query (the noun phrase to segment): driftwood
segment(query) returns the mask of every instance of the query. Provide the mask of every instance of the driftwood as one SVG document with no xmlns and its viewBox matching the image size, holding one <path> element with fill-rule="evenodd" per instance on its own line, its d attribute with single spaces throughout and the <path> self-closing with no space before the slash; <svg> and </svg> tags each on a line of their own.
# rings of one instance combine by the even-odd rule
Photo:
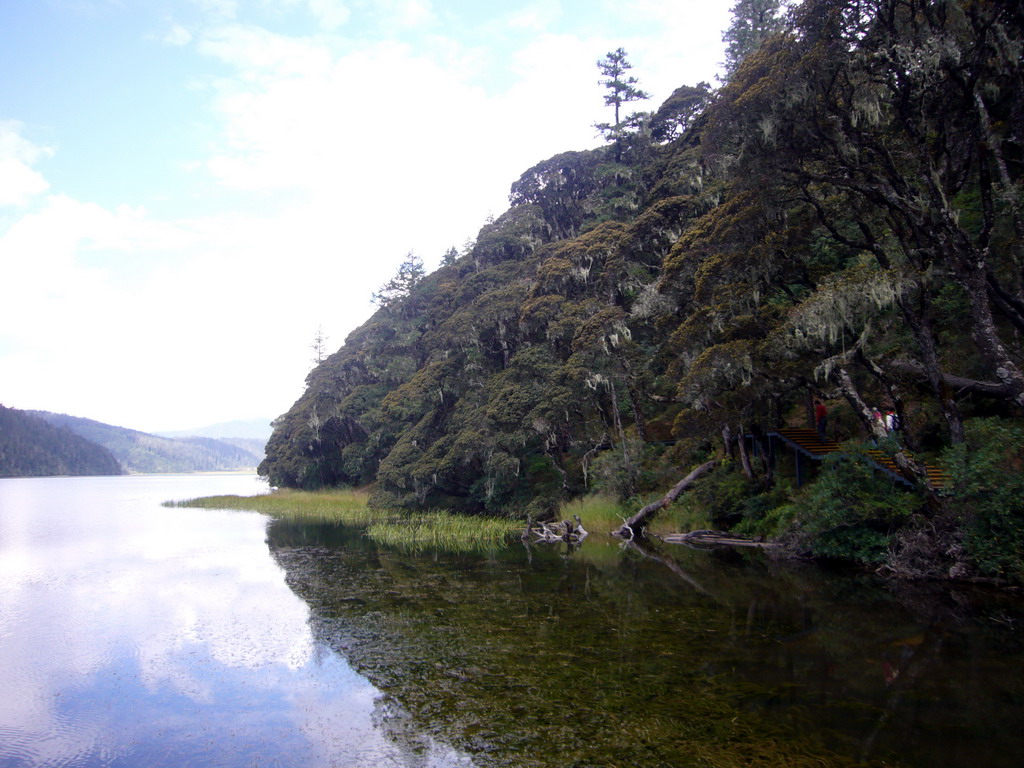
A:
<svg viewBox="0 0 1024 768">
<path fill-rule="evenodd" d="M 526 527 L 521 537 L 525 541 L 529 541 L 531 536 L 537 537 L 532 541 L 578 543 L 584 540 L 589 534 L 583 526 L 579 515 L 573 515 L 575 522 L 568 520 L 549 522 L 535 522 L 528 517 Z"/>
<path fill-rule="evenodd" d="M 719 464 L 718 460 L 711 460 L 695 468 L 685 477 L 681 480 L 663 497 L 645 506 L 633 516 L 623 522 L 625 523 L 612 534 L 623 538 L 631 539 L 641 535 L 643 530 L 654 516 L 661 510 L 671 505 L 683 491 L 687 490 L 694 482 L 715 468 Z"/>
<path fill-rule="evenodd" d="M 666 535 L 661 539 L 667 543 L 680 544 L 692 546 L 707 545 L 707 546 L 716 545 L 761 548 L 770 548 L 778 546 L 771 542 L 759 541 L 719 531 L 709 530 L 697 530 L 686 533 Z"/>
</svg>

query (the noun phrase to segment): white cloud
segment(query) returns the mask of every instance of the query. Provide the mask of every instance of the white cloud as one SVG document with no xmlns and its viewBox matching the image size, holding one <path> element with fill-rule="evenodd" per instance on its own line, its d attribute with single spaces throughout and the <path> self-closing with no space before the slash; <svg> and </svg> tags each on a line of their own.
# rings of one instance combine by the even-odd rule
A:
<svg viewBox="0 0 1024 768">
<path fill-rule="evenodd" d="M 191 0 L 191 2 L 213 18 L 221 20 L 226 19 L 232 19 L 236 17 L 238 10 L 238 4 L 237 0 Z"/>
<path fill-rule="evenodd" d="M 49 185 L 45 178 L 31 167 L 41 158 L 52 156 L 53 152 L 51 148 L 41 147 L 26 139 L 22 135 L 24 127 L 20 122 L 12 120 L 2 120 L 0 124 L 0 206 L 25 206 L 34 198 L 48 189 Z"/>
<path fill-rule="evenodd" d="M 193 37 L 192 33 L 180 24 L 173 24 L 164 35 L 162 41 L 167 44 L 178 47 L 187 45 L 192 41 Z"/>
<path fill-rule="evenodd" d="M 434 23 L 436 19 L 430 0 L 375 0 L 372 4 L 372 9 L 386 27 L 409 28 L 417 28 L 427 26 Z"/>
<path fill-rule="evenodd" d="M 335 347 L 373 311 L 368 296 L 388 278 L 409 249 L 432 266 L 446 249 L 473 237 L 487 216 L 505 210 L 509 186 L 524 170 L 554 153 L 598 145 L 592 123 L 607 119 L 594 63 L 604 52 L 625 46 L 643 87 L 656 96 L 636 108 L 652 109 L 678 85 L 710 78 L 707 61 L 721 57 L 720 32 L 729 19 L 726 3 L 682 4 L 675 0 L 639 0 L 626 6 L 599 7 L 573 29 L 563 3 L 546 0 L 487 15 L 476 27 L 446 11 L 442 26 L 429 2 L 408 0 L 381 3 L 274 0 L 242 5 L 224 0 L 192 0 L 206 15 L 206 22 L 172 27 L 160 42 L 187 45 L 208 74 L 189 75 L 213 99 L 203 118 L 204 151 L 179 159 L 196 187 L 171 194 L 182 210 L 189 195 L 219 200 L 201 211 L 162 220 L 140 206 L 103 206 L 48 191 L 47 179 L 34 167 L 54 151 L 30 142 L 19 122 L 0 122 L 0 202 L 12 206 L 0 223 L 0 377 L 5 405 L 59 410 L 143 429 L 171 428 L 283 412 L 302 391 L 313 334 L 321 324 Z M 283 10 L 307 10 L 319 19 L 322 32 L 310 37 L 289 36 L 251 23 L 260 11 L 284 19 Z M 615 36 L 604 17 L 640 19 L 655 31 L 643 37 Z"/>
<path fill-rule="evenodd" d="M 153 296 L 143 297 L 126 277 L 116 277 L 114 268 L 137 268 L 132 262 L 147 258 L 149 249 L 185 244 L 188 236 L 163 223 L 148 221 L 142 211 L 124 208 L 111 212 L 95 204 L 81 203 L 64 196 L 51 196 L 37 209 L 16 220 L 0 234 L 0 268 L 5 276 L 0 304 L 1 341 L 13 352 L 0 358 L 0 377 L 5 383 L 5 397 L 15 407 L 38 407 L 55 410 L 95 396 L 97 405 L 125 402 L 123 368 L 134 350 L 127 339 L 160 306 Z M 117 261 L 105 268 L 86 264 L 93 258 Z M 78 415 L 92 415 L 83 402 L 80 409 L 66 411 Z"/>
<path fill-rule="evenodd" d="M 243 81 L 253 81 L 272 73 L 278 76 L 308 76 L 329 67 L 331 57 L 327 49 L 317 42 L 273 33 L 261 27 L 233 24 L 215 28 L 206 34 L 200 44 L 200 51 L 236 68 L 239 78 Z"/>
<path fill-rule="evenodd" d="M 224 121 L 223 140 L 207 163 L 210 174 L 232 189 L 265 192 L 300 189 L 310 201 L 310 209 L 326 216 L 314 229 L 331 231 L 330 240 L 359 249 L 371 249 L 386 257 L 396 248 L 395 259 L 412 247 L 428 255 L 474 234 L 488 213 L 500 213 L 522 139 L 510 130 L 516 122 L 501 114 L 506 105 L 465 82 L 462 76 L 396 42 L 384 42 L 343 53 L 332 52 L 319 42 L 280 38 L 264 33 L 257 37 L 233 32 L 220 36 L 209 52 L 239 68 L 236 78 L 218 80 L 217 111 Z M 488 180 L 508 167 L 499 188 Z M 254 62 L 277 61 L 273 69 Z"/>
<path fill-rule="evenodd" d="M 553 23 L 562 17 L 562 8 L 558 1 L 542 0 L 515 10 L 502 20 L 502 24 L 515 29 L 523 31 L 542 32 L 550 28 Z"/>
<path fill-rule="evenodd" d="M 337 0 L 309 0 L 310 10 L 320 23 L 322 27 L 328 31 L 334 31 L 343 25 L 349 20 L 351 13 L 347 5 Z"/>
<path fill-rule="evenodd" d="M 629 11 L 636 19 L 659 31 L 652 39 L 631 40 L 624 43 L 634 66 L 634 72 L 641 80 L 643 86 L 663 100 L 676 88 L 683 84 L 694 85 L 702 79 L 715 84 L 714 78 L 725 55 L 720 33 L 730 24 L 732 2 L 681 3 L 676 0 L 634 0 Z"/>
<path fill-rule="evenodd" d="M 386 260 L 370 258 L 356 243 L 346 244 L 329 207 L 285 210 L 272 217 L 237 213 L 170 222 L 154 219 L 143 209 L 122 207 L 112 210 L 56 195 L 0 232 L 0 350 L 0 381 L 4 381 L 3 402 L 12 407 L 55 410 L 149 431 L 220 421 L 228 415 L 272 417 L 285 410 L 302 391 L 303 379 L 311 366 L 308 345 L 320 323 L 337 342 L 370 314 L 369 296 L 391 269 Z"/>
</svg>

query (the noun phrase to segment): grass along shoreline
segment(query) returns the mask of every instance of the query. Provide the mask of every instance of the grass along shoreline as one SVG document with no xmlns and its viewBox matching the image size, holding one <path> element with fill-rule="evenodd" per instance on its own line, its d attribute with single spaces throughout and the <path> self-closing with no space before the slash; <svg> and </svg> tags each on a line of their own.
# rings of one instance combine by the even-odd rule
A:
<svg viewBox="0 0 1024 768">
<path fill-rule="evenodd" d="M 514 518 L 462 515 L 441 511 L 411 513 L 373 509 L 368 506 L 369 491 L 342 489 L 315 491 L 302 491 L 283 489 L 251 496 L 222 495 L 164 502 L 164 507 L 220 509 L 260 512 L 282 520 L 313 523 L 335 523 L 365 527 L 367 536 L 379 544 L 411 550 L 436 549 L 467 551 L 475 549 L 491 549 L 506 546 L 524 527 L 526 521 Z M 574 500 L 561 506 L 559 520 L 579 516 L 590 533 L 609 533 L 621 524 L 628 511 L 610 497 L 596 495 Z"/>
<path fill-rule="evenodd" d="M 165 502 L 165 507 L 220 509 L 260 512 L 282 520 L 311 523 L 334 523 L 366 527 L 367 536 L 379 544 L 412 550 L 435 548 L 453 551 L 466 551 L 483 548 L 491 549 L 506 545 L 514 533 L 522 530 L 524 523 L 516 519 L 457 515 L 442 511 L 419 513 L 409 513 L 368 508 L 369 491 L 343 490 L 309 491 L 283 490 L 251 496 L 224 495 Z"/>
<path fill-rule="evenodd" d="M 306 522 L 343 523 L 357 525 L 362 524 L 367 525 L 375 521 L 390 518 L 394 513 L 370 509 L 367 505 L 369 492 L 349 489 L 311 492 L 284 489 L 251 496 L 223 495 L 164 502 L 164 507 L 220 509 L 261 512 L 277 518 Z"/>
</svg>

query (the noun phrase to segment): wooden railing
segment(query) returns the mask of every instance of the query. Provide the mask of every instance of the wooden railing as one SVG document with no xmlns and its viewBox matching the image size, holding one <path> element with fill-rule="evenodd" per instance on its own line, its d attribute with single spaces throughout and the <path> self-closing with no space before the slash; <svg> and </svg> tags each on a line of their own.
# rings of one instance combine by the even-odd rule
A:
<svg viewBox="0 0 1024 768">
<path fill-rule="evenodd" d="M 804 428 L 784 428 L 768 434 L 769 439 L 779 439 L 795 450 L 797 461 L 797 485 L 801 485 L 803 481 L 800 457 L 805 456 L 818 462 L 828 455 L 842 452 L 842 445 L 830 440 L 822 441 L 814 429 Z M 881 450 L 874 449 L 867 452 L 869 457 L 879 469 L 897 481 L 913 488 L 913 483 L 902 475 L 893 459 Z M 947 485 L 948 479 L 940 468 L 925 463 L 928 478 L 934 488 L 939 490 Z"/>
</svg>

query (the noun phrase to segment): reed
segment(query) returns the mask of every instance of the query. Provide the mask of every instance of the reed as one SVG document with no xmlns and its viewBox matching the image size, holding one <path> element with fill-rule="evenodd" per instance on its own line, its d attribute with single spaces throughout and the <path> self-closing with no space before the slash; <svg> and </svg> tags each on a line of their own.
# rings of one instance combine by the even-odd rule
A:
<svg viewBox="0 0 1024 768">
<path fill-rule="evenodd" d="M 600 494 L 596 494 L 578 498 L 562 505 L 559 512 L 559 519 L 572 519 L 574 515 L 578 515 L 588 533 L 602 533 L 607 534 L 621 526 L 624 518 L 632 514 L 612 496 Z"/>
<path fill-rule="evenodd" d="M 365 534 L 378 544 L 413 551 L 436 549 L 454 552 L 462 552 L 497 549 L 508 545 L 513 533 L 522 531 L 523 523 L 514 519 L 456 515 L 445 512 L 434 512 L 370 523 Z"/>
</svg>

